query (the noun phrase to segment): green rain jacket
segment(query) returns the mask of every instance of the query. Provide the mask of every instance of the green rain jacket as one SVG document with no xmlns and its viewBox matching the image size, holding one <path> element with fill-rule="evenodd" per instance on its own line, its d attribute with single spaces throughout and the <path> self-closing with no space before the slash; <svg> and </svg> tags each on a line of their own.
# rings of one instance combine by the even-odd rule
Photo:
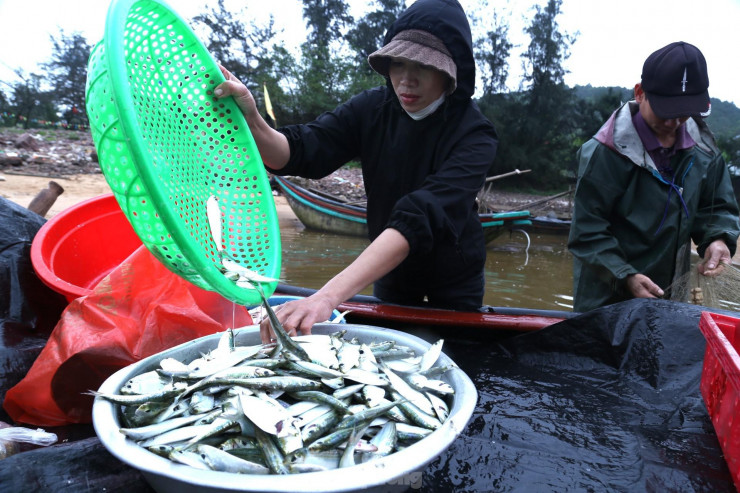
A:
<svg viewBox="0 0 740 493">
<path fill-rule="evenodd" d="M 697 146 L 677 152 L 670 161 L 675 177 L 672 183 L 664 180 L 644 147 L 632 123 L 632 116 L 637 110 L 636 102 L 629 102 L 617 110 L 593 138 L 583 145 L 578 153 L 578 179 L 568 246 L 574 257 L 574 311 L 581 312 L 632 298 L 624 281 L 629 274 L 643 273 L 664 290 L 690 268 L 690 240 L 694 242 L 701 258 L 710 243 L 718 239 L 723 239 L 734 256 L 739 229 L 738 209 L 727 168 L 705 123 L 691 118 L 684 124 Z"/>
</svg>

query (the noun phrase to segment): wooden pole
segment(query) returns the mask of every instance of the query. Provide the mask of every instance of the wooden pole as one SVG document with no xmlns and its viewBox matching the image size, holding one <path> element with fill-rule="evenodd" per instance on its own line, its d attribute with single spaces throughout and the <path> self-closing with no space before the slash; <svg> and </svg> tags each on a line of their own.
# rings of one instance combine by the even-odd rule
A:
<svg viewBox="0 0 740 493">
<path fill-rule="evenodd" d="M 527 173 L 531 171 L 532 170 L 522 170 L 516 169 L 516 170 L 506 173 L 489 177 L 486 178 L 486 183 L 507 177 L 514 175 L 517 175 Z"/>
<path fill-rule="evenodd" d="M 568 195 L 574 192 L 573 188 L 570 188 L 569 190 L 538 200 L 528 203 L 514 209 L 507 210 L 502 212 L 508 212 L 524 210 L 528 209 L 534 206 L 540 205 L 560 197 Z"/>
<path fill-rule="evenodd" d="M 63 187 L 54 181 L 50 181 L 47 188 L 43 189 L 36 195 L 27 208 L 41 216 L 45 216 L 56 200 L 58 196 L 62 194 L 64 191 Z"/>
</svg>

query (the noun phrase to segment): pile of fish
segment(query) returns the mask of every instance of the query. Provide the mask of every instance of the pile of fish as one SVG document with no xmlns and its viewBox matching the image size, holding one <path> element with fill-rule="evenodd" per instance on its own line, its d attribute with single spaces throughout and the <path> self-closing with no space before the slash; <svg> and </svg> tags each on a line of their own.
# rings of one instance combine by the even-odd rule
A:
<svg viewBox="0 0 740 493">
<path fill-rule="evenodd" d="M 288 337 L 269 306 L 265 303 L 277 339 L 275 343 L 237 347 L 232 330 L 225 331 L 216 348 L 192 361 L 183 362 L 170 358 L 163 359 L 157 369 L 133 377 L 115 394 L 93 393 L 120 406 L 121 433 L 153 453 L 196 468 L 247 474 L 287 474 L 327 470 L 371 461 L 403 449 L 430 434 L 446 420 L 454 389 L 439 377 L 453 367 L 436 365 L 444 341 L 439 340 L 421 355 L 392 341 L 363 342 L 345 338 L 346 332 Z"/>
</svg>

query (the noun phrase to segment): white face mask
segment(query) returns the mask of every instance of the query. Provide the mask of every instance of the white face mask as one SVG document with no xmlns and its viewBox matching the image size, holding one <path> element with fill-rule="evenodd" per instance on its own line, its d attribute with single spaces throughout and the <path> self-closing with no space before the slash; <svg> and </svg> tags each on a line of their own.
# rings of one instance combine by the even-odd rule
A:
<svg viewBox="0 0 740 493">
<path fill-rule="evenodd" d="M 431 114 L 445 101 L 446 95 L 444 92 L 438 99 L 433 102 L 423 109 L 413 113 L 407 111 L 407 114 L 413 119 L 418 121 L 423 119 Z"/>
</svg>

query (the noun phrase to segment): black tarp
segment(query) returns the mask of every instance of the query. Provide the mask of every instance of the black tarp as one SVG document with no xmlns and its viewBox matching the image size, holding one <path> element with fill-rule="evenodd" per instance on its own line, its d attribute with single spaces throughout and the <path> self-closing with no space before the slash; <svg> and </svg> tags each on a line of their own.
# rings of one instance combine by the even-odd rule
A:
<svg viewBox="0 0 740 493">
<path fill-rule="evenodd" d="M 718 441 L 699 390 L 705 342 L 699 327 L 700 307 L 660 300 L 633 300 L 589 312 L 534 333 L 514 337 L 493 346 L 449 337 L 445 341 L 445 352 L 464 369 L 476 385 L 480 398 L 467 428 L 454 445 L 424 472 L 424 491 L 619 491 L 727 492 L 735 490 Z"/>
<path fill-rule="evenodd" d="M 444 337 L 444 350 L 471 377 L 480 395 L 473 416 L 461 436 L 417 478 L 409 481 L 410 488 L 425 491 L 625 491 L 729 492 L 735 489 L 699 391 L 705 342 L 698 328 L 701 307 L 658 300 L 635 300 L 589 312 L 533 333 L 506 337 L 471 330 L 429 329 L 418 334 L 426 338 Z M 141 475 L 109 454 L 95 437 L 91 425 L 48 429 L 61 437 L 57 445 L 29 450 L 0 461 L 0 483 L 5 491 L 23 491 L 30 486 L 43 491 L 111 491 L 144 492 L 152 491 Z M 0 286 L 23 309 L 3 312 L 2 331 L 0 397 L 27 371 L 48 336 L 49 320 L 60 315 L 59 298 L 34 278 L 28 256 L 30 241 L 26 236 L 5 246 Z M 14 225 L 24 213 L 0 198 L 0 209 L 11 208 Z M 48 305 L 35 302 L 46 298 Z"/>
<path fill-rule="evenodd" d="M 64 297 L 45 286 L 36 275 L 33 269 L 30 253 L 33 239 L 45 222 L 44 218 L 13 202 L 0 197 L 0 281 L 0 403 L 4 400 L 6 391 L 17 383 L 26 373 L 38 354 L 44 346 L 49 335 L 59 319 L 66 304 Z M 5 411 L 0 408 L 0 421 L 8 422 L 9 418 Z"/>
</svg>

